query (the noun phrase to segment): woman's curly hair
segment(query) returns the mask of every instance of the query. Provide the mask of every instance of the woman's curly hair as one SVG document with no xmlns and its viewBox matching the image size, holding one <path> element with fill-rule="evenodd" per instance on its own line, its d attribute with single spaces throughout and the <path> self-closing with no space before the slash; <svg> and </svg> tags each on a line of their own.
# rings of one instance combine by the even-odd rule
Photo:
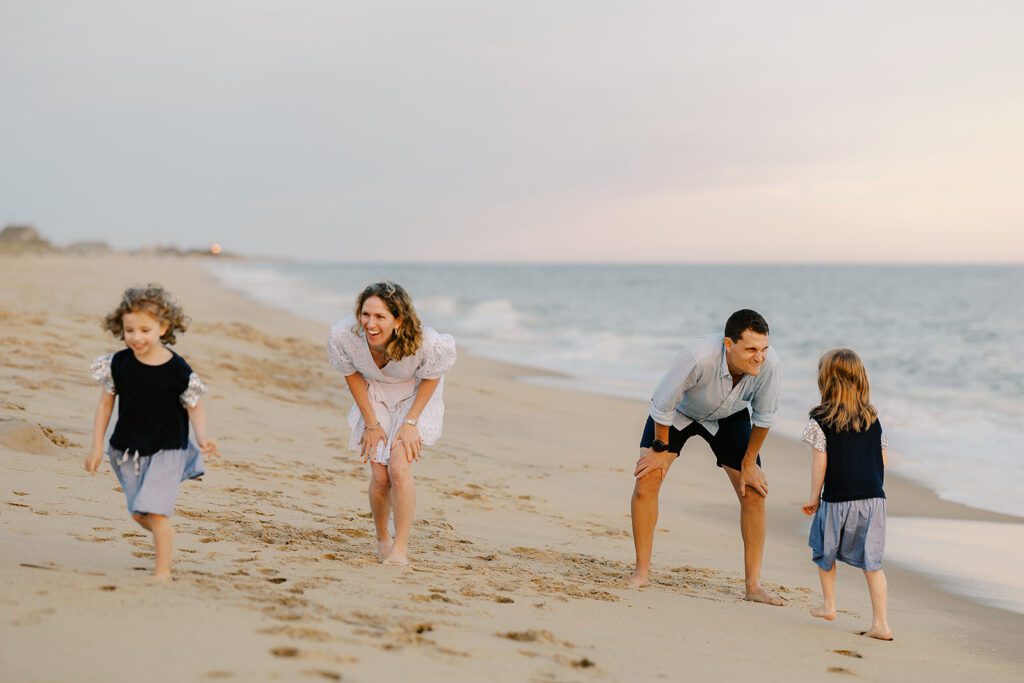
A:
<svg viewBox="0 0 1024 683">
<path fill-rule="evenodd" d="M 421 322 L 412 303 L 411 298 L 404 288 L 394 282 L 383 281 L 367 286 L 357 298 L 355 309 L 355 324 L 352 331 L 359 333 L 362 329 L 360 321 L 363 306 L 367 299 L 376 297 L 380 299 L 399 323 L 387 345 L 386 351 L 390 359 L 398 360 L 414 354 L 419 350 L 423 341 Z"/>
<path fill-rule="evenodd" d="M 168 326 L 166 331 L 161 337 L 162 342 L 172 345 L 176 343 L 176 334 L 185 332 L 190 321 L 172 294 L 159 285 L 151 283 L 144 286 L 131 287 L 125 291 L 117 308 L 105 317 L 103 328 L 119 339 L 124 339 L 123 316 L 128 313 L 145 312 Z"/>
</svg>

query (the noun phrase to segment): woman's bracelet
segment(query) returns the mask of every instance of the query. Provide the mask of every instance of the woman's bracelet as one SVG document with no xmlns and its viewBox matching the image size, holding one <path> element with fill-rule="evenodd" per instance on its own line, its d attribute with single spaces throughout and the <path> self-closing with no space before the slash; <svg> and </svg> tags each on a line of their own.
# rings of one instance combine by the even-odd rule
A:
<svg viewBox="0 0 1024 683">
<path fill-rule="evenodd" d="M 365 431 L 369 431 L 381 428 L 381 425 L 379 421 L 374 424 L 369 426 L 365 426 L 364 429 Z"/>
</svg>

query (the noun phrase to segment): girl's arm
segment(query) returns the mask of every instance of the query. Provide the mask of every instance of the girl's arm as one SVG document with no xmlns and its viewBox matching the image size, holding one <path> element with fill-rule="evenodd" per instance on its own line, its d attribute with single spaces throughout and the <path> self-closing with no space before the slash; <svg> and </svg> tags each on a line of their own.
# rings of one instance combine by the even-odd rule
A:
<svg viewBox="0 0 1024 683">
<path fill-rule="evenodd" d="M 115 402 L 115 396 L 103 388 L 101 394 L 95 414 L 94 423 L 92 448 L 85 461 L 85 469 L 91 474 L 95 474 L 102 459 L 104 447 L 104 440 Z"/>
<path fill-rule="evenodd" d="M 809 503 L 803 506 L 803 512 L 807 515 L 811 515 L 815 513 L 819 505 L 820 497 L 824 481 L 827 463 L 827 455 L 825 451 L 814 449 L 812 453 L 811 482 L 811 489 Z"/>
<path fill-rule="evenodd" d="M 882 451 L 882 455 L 883 467 L 887 467 L 887 449 L 883 448 Z"/>
<path fill-rule="evenodd" d="M 193 427 L 198 445 L 203 454 L 219 457 L 220 455 L 216 442 L 207 436 L 206 431 L 207 427 L 204 403 L 199 401 L 192 407 L 187 408 L 188 415 Z"/>
<path fill-rule="evenodd" d="M 400 441 L 405 451 L 408 462 L 420 459 L 422 444 L 418 426 L 410 424 L 406 421 L 400 427 L 397 433 L 396 442 Z M 406 416 L 406 420 L 417 420 L 439 384 L 440 379 L 421 379 L 412 405 Z"/>
<path fill-rule="evenodd" d="M 386 434 L 375 414 L 368 392 L 368 383 L 358 371 L 345 376 L 345 381 L 362 416 L 365 427 L 360 441 L 361 445 L 361 459 L 364 464 L 372 455 L 376 454 L 378 444 L 386 439 Z"/>
</svg>

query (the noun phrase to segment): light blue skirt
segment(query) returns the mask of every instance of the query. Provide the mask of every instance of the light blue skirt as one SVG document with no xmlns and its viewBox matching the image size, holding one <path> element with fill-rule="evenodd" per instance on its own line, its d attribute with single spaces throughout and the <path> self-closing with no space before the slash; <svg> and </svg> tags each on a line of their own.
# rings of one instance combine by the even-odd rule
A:
<svg viewBox="0 0 1024 683">
<path fill-rule="evenodd" d="M 871 498 L 851 501 L 837 502 L 821 501 L 812 521 L 809 536 L 809 545 L 812 550 L 812 558 L 815 564 L 825 571 L 830 571 L 837 559 L 852 566 L 868 571 L 881 570 L 884 553 L 886 529 L 886 498 Z"/>
<path fill-rule="evenodd" d="M 173 512 L 180 482 L 202 476 L 205 472 L 201 452 L 190 442 L 187 448 L 178 450 L 163 450 L 148 456 L 137 457 L 131 452 L 126 458 L 124 452 L 112 448 L 108 450 L 109 459 L 126 497 L 128 509 L 131 514 L 157 514 L 170 517 Z"/>
</svg>

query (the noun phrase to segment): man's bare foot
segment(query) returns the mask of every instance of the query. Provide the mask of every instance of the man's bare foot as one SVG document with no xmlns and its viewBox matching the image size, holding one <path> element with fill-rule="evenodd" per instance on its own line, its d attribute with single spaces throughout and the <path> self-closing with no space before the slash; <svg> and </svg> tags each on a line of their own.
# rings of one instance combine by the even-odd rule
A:
<svg viewBox="0 0 1024 683">
<path fill-rule="evenodd" d="M 393 546 L 393 540 L 389 538 L 382 540 L 378 540 L 378 560 L 383 563 L 390 554 Z"/>
<path fill-rule="evenodd" d="M 404 552 L 399 551 L 392 549 L 388 555 L 383 561 L 383 564 L 387 565 L 404 566 L 408 565 L 409 561 Z"/>
<path fill-rule="evenodd" d="M 782 598 L 760 587 L 756 589 L 747 591 L 744 600 L 775 606 L 782 606 L 786 604 Z"/>
<path fill-rule="evenodd" d="M 627 583 L 627 587 L 641 589 L 650 586 L 650 580 L 647 573 L 641 573 L 634 571 Z"/>
<path fill-rule="evenodd" d="M 837 612 L 833 609 L 830 610 L 823 606 L 819 607 L 816 607 L 809 610 L 811 615 L 820 618 L 830 621 L 834 620 Z"/>
<path fill-rule="evenodd" d="M 860 634 L 868 637 L 886 641 L 893 641 L 893 636 L 891 630 L 887 627 L 879 627 L 881 628 L 872 627 L 870 630 L 862 632 Z"/>
</svg>

